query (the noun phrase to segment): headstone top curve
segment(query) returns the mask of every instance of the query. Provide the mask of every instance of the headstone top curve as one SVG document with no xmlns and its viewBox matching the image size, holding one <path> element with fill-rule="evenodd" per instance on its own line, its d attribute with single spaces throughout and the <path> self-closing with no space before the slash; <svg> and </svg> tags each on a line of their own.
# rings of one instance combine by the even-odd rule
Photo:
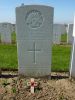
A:
<svg viewBox="0 0 75 100">
<path fill-rule="evenodd" d="M 27 7 L 33 7 L 31 6 L 36 7 L 44 7 L 48 8 L 52 9 L 50 8 L 54 9 L 54 7 L 47 5 L 28 5 L 20 4 L 22 5 L 15 8 L 18 9 L 16 8 Z"/>
</svg>

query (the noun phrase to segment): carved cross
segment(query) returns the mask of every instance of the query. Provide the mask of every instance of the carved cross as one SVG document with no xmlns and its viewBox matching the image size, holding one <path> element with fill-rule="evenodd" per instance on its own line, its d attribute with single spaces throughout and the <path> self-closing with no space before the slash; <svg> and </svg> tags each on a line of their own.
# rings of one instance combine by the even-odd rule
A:
<svg viewBox="0 0 75 100">
<path fill-rule="evenodd" d="M 36 52 L 39 52 L 40 50 L 41 49 L 36 49 L 36 45 L 34 41 L 33 45 L 33 49 L 30 49 L 27 51 L 32 52 L 33 52 L 34 60 L 35 65 L 36 63 Z"/>
</svg>

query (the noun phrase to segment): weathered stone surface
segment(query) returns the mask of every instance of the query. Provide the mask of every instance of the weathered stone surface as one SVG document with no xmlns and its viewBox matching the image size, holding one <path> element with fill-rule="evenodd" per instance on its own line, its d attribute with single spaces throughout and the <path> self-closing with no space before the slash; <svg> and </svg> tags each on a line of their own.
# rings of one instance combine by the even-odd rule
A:
<svg viewBox="0 0 75 100">
<path fill-rule="evenodd" d="M 9 23 L 0 23 L 1 31 L 0 29 L 1 35 L 1 42 L 4 43 L 11 43 L 11 31 L 12 33 L 11 28 L 11 24 Z"/>
<path fill-rule="evenodd" d="M 11 28 L 12 32 L 16 32 L 16 24 L 11 24 Z"/>
<path fill-rule="evenodd" d="M 73 42 L 73 24 L 68 24 L 68 28 L 67 37 L 67 43 L 68 43 L 72 44 Z"/>
<path fill-rule="evenodd" d="M 51 55 L 52 41 L 53 25 L 53 8 L 48 6 L 32 5 L 24 6 L 24 5 L 20 7 L 17 7 L 16 10 L 16 19 L 17 35 L 17 40 L 18 56 L 19 71 L 19 75 L 20 74 L 27 76 L 32 76 L 36 77 L 41 76 L 49 75 L 51 71 Z"/>
<path fill-rule="evenodd" d="M 70 71 L 70 76 L 71 76 L 75 78 L 75 19 L 74 17 L 74 21 L 73 34 L 73 41 L 72 52 L 71 61 L 71 65 L 70 68 L 71 66 Z"/>
<path fill-rule="evenodd" d="M 54 24 L 53 27 L 53 43 L 56 44 L 60 44 L 61 40 L 61 25 L 59 24 Z"/>
<path fill-rule="evenodd" d="M 53 24 L 53 43 L 56 44 L 60 44 L 61 42 L 61 34 L 67 33 L 66 28 L 67 27 L 63 24 Z"/>
</svg>

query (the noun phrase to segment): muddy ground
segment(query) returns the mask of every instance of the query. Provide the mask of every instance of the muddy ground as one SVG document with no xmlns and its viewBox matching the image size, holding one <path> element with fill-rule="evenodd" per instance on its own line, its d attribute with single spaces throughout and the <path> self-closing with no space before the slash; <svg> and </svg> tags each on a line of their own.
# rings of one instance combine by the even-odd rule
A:
<svg viewBox="0 0 75 100">
<path fill-rule="evenodd" d="M 31 81 L 30 80 L 30 78 L 26 78 L 18 76 L 17 72 L 3 72 L 1 76 L 0 77 L 0 100 L 75 100 L 75 80 L 73 79 L 71 79 L 67 76 L 69 76 L 68 73 L 57 73 L 53 72 L 51 75 L 51 79 L 42 78 L 38 78 L 34 80 L 38 83 L 38 87 L 35 88 L 35 93 L 33 94 L 30 93 L 30 89 L 27 85 L 27 82 Z"/>
</svg>

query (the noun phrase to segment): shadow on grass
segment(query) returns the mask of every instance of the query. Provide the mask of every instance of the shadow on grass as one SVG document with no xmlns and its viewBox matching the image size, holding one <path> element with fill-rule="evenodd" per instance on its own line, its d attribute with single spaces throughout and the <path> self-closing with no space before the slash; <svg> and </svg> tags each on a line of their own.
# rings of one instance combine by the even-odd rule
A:
<svg viewBox="0 0 75 100">
<path fill-rule="evenodd" d="M 64 76 L 58 75 L 60 76 L 55 75 L 57 76 L 51 76 L 51 79 L 65 79 L 70 77 L 68 76 Z M 5 75 L 1 74 L 3 75 L 0 75 L 0 78 L 11 78 L 18 77 L 18 75 L 10 75 L 12 74 Z"/>
<path fill-rule="evenodd" d="M 17 75 L 10 75 L 12 74 L 5 75 L 1 74 L 3 75 L 0 75 L 0 78 L 13 78 L 19 76 Z"/>
<path fill-rule="evenodd" d="M 51 76 L 51 79 L 65 79 L 69 78 L 69 76 L 65 76 L 57 75 L 55 76 Z"/>
</svg>

